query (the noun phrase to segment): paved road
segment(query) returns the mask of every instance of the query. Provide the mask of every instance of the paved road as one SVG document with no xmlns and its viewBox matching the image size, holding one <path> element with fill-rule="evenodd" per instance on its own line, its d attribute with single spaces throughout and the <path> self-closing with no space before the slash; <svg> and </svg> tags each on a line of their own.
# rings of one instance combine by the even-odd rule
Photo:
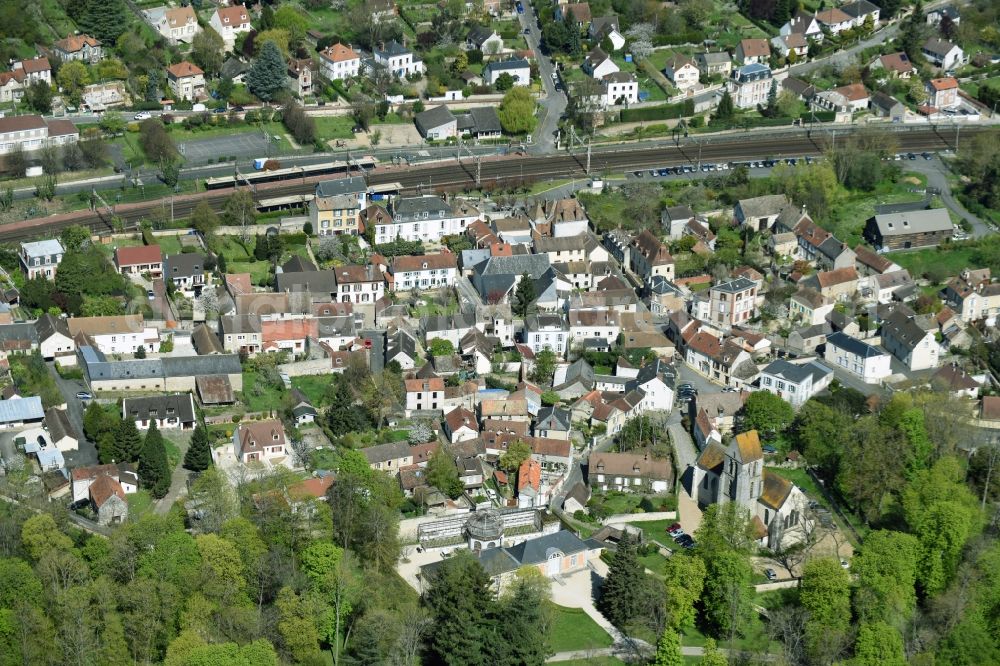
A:
<svg viewBox="0 0 1000 666">
<path fill-rule="evenodd" d="M 555 135 L 559 120 L 566 108 L 568 100 L 564 91 L 557 91 L 551 75 L 555 70 L 551 59 L 540 51 L 541 32 L 538 26 L 535 11 L 531 2 L 523 2 L 525 12 L 519 18 L 522 29 L 526 28 L 530 31 L 525 36 L 529 48 L 535 53 L 539 69 L 539 73 L 545 93 L 545 98 L 540 101 L 543 112 L 543 116 L 533 137 L 533 144 L 529 152 L 535 154 L 551 153 L 555 151 Z"/>
<path fill-rule="evenodd" d="M 906 170 L 913 171 L 923 174 L 927 177 L 927 184 L 929 188 L 937 188 L 940 192 L 941 199 L 948 209 L 969 223 L 972 228 L 971 237 L 980 238 L 994 232 L 982 219 L 971 213 L 953 196 L 946 174 L 946 168 L 939 158 L 935 156 L 934 160 L 911 162 L 903 168 Z"/>
<path fill-rule="evenodd" d="M 98 464 L 96 445 L 86 440 L 83 429 L 83 413 L 86 405 L 75 396 L 78 391 L 88 390 L 84 380 L 72 380 L 62 378 L 56 370 L 52 361 L 48 365 L 50 374 L 54 379 L 67 406 L 67 414 L 79 437 L 79 450 L 64 453 L 64 459 L 67 467 L 84 466 Z"/>
</svg>

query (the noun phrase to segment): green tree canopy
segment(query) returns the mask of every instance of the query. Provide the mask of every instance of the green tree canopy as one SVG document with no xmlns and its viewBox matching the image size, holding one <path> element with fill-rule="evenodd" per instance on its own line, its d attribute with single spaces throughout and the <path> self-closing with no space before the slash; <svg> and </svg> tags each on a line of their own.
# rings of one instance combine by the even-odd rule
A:
<svg viewBox="0 0 1000 666">
<path fill-rule="evenodd" d="M 518 135 L 531 133 L 535 129 L 537 122 L 535 114 L 535 101 L 528 89 L 522 86 L 517 86 L 508 91 L 499 105 L 498 113 L 502 128 L 508 134 Z"/>
<path fill-rule="evenodd" d="M 277 45 L 271 41 L 265 42 L 246 77 L 248 87 L 253 94 L 264 101 L 270 101 L 277 92 L 283 88 L 287 74 L 285 61 Z"/>
<path fill-rule="evenodd" d="M 743 426 L 748 429 L 755 429 L 765 435 L 773 435 L 783 432 L 794 419 L 794 411 L 791 405 L 780 397 L 767 391 L 754 391 L 747 399 L 743 408 Z"/>
<path fill-rule="evenodd" d="M 139 460 L 138 471 L 140 482 L 148 489 L 153 497 L 158 499 L 164 497 L 168 492 L 171 481 L 171 472 L 168 463 L 163 439 L 154 420 L 150 424 Z"/>
<path fill-rule="evenodd" d="M 195 428 L 192 434 L 188 449 L 185 453 L 183 464 L 184 468 L 189 470 L 198 472 L 203 471 L 209 467 L 212 463 L 211 449 L 207 430 L 203 424 L 199 423 Z"/>
</svg>

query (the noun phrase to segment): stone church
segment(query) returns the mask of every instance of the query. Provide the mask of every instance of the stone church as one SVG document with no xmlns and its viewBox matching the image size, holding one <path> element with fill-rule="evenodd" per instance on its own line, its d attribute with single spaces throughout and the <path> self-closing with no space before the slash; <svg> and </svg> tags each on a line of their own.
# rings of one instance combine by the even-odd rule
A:
<svg viewBox="0 0 1000 666">
<path fill-rule="evenodd" d="M 786 547 L 804 539 L 813 526 L 806 519 L 807 499 L 803 492 L 791 482 L 764 468 L 763 454 L 757 430 L 736 434 L 726 445 L 713 441 L 699 454 L 691 475 L 692 493 L 699 505 L 703 507 L 718 503 L 737 502 L 749 512 L 758 539 L 764 547 L 775 549 L 781 546 Z"/>
</svg>

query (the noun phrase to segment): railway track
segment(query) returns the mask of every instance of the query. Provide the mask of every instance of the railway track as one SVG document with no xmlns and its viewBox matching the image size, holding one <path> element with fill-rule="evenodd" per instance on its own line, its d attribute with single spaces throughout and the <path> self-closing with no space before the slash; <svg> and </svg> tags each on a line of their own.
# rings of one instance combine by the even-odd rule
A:
<svg viewBox="0 0 1000 666">
<path fill-rule="evenodd" d="M 847 129 L 834 132 L 827 128 L 813 131 L 809 137 L 800 130 L 793 136 L 760 135 L 756 137 L 736 137 L 723 139 L 686 139 L 681 144 L 649 148 L 612 147 L 591 152 L 589 173 L 616 172 L 710 162 L 820 155 L 836 137 L 850 133 Z M 471 159 L 405 167 L 385 166 L 368 172 L 369 184 L 400 183 L 407 192 L 431 192 L 478 186 L 505 187 L 536 180 L 587 176 L 587 154 L 580 153 L 537 157 L 511 156 L 483 158 L 478 165 Z M 17 222 L 0 227 L 0 242 L 14 242 L 57 235 L 64 227 L 81 223 L 98 233 L 112 230 L 112 217 L 120 218 L 126 228 L 134 227 L 154 210 L 171 205 L 169 198 L 156 201 L 117 205 L 113 210 L 86 210 Z M 955 136 L 948 127 L 898 132 L 900 150 L 907 151 L 954 149 Z M 312 193 L 316 183 L 329 177 L 318 176 L 254 186 L 255 199 Z M 206 201 L 217 211 L 221 210 L 232 190 L 216 190 L 208 192 L 174 197 L 172 204 L 174 217 L 186 218 L 200 201 Z M 964 142 L 985 129 L 967 127 L 961 137 Z"/>
</svg>

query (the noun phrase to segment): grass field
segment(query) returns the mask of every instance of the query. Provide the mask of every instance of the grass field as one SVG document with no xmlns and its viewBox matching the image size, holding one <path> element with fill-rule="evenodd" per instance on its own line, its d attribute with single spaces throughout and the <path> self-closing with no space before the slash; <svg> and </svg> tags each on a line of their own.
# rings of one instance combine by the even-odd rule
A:
<svg viewBox="0 0 1000 666">
<path fill-rule="evenodd" d="M 341 139 L 348 139 L 353 137 L 352 129 L 356 123 L 352 116 L 320 116 L 314 118 L 316 126 L 316 135 L 320 140 Z"/>
<path fill-rule="evenodd" d="M 916 278 L 922 275 L 932 267 L 948 275 L 957 275 L 963 268 L 972 267 L 972 255 L 976 252 L 974 248 L 953 245 L 945 249 L 932 248 L 910 251 L 903 251 L 890 253 L 885 256 L 909 271 L 912 276 Z"/>
<path fill-rule="evenodd" d="M 881 183 L 874 192 L 860 192 L 844 194 L 838 201 L 830 216 L 830 221 L 822 225 L 850 247 L 854 247 L 862 241 L 862 234 L 866 221 L 875 215 L 875 205 L 917 201 L 923 198 L 923 194 L 908 191 L 912 189 L 923 189 L 926 185 L 926 176 L 913 173 L 903 173 L 896 183 Z"/>
<path fill-rule="evenodd" d="M 333 375 L 306 375 L 291 378 L 292 385 L 306 396 L 314 406 L 318 408 L 325 405 L 326 401 L 323 399 L 327 389 L 331 383 Z"/>
<path fill-rule="evenodd" d="M 645 568 L 652 572 L 652 574 L 658 578 L 663 578 L 667 558 L 659 552 L 654 552 L 650 554 L 641 556 L 638 558 Z"/>
<path fill-rule="evenodd" d="M 257 381 L 257 373 L 254 371 L 243 371 L 243 403 L 249 411 L 265 411 L 280 407 L 283 394 L 283 390 L 276 387 L 261 383 L 260 395 L 255 395 L 254 385 Z"/>
<path fill-rule="evenodd" d="M 611 636 L 581 609 L 569 608 L 551 604 L 550 608 L 551 616 L 551 623 L 549 635 L 549 648 L 555 652 L 594 649 L 612 646 L 613 642 Z"/>
<path fill-rule="evenodd" d="M 672 540 L 665 530 L 677 520 L 672 519 L 666 519 L 657 521 L 629 522 L 628 524 L 638 528 L 644 533 L 646 540 L 653 541 L 669 546 L 672 542 Z"/>
</svg>

